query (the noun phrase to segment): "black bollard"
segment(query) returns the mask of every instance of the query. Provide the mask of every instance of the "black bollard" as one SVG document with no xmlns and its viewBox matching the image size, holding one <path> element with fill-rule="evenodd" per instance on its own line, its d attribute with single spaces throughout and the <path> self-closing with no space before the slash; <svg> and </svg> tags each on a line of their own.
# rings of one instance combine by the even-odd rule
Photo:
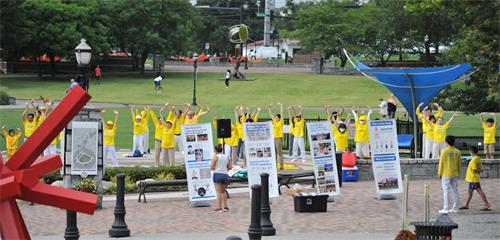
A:
<svg viewBox="0 0 500 240">
<path fill-rule="evenodd" d="M 66 227 L 64 236 L 65 240 L 78 240 L 80 236 L 78 227 L 77 226 L 77 214 L 75 211 L 71 211 L 67 210 L 66 212 L 67 218 L 67 225 Z"/>
<path fill-rule="evenodd" d="M 276 235 L 276 230 L 273 226 L 273 224 L 270 218 L 271 212 L 271 210 L 269 200 L 269 174 L 267 173 L 261 173 L 261 184 L 262 188 L 261 201 L 261 213 L 260 222 L 262 230 L 262 236 L 272 236 Z"/>
<path fill-rule="evenodd" d="M 231 236 L 230 236 L 225 239 L 226 240 L 243 240 L 238 236 L 233 236 L 235 235 Z"/>
<path fill-rule="evenodd" d="M 109 237 L 126 237 L 130 236 L 130 231 L 125 221 L 125 217 L 126 211 L 124 203 L 125 178 L 125 174 L 116 175 L 117 180 L 117 184 L 116 205 L 114 211 L 115 219 L 113 224 L 109 232 Z"/>
<path fill-rule="evenodd" d="M 248 232 L 249 238 L 251 240 L 260 240 L 262 236 L 262 232 L 260 220 L 261 208 L 261 185 L 256 184 L 251 186 L 252 191 L 251 208 L 251 221 Z"/>
</svg>

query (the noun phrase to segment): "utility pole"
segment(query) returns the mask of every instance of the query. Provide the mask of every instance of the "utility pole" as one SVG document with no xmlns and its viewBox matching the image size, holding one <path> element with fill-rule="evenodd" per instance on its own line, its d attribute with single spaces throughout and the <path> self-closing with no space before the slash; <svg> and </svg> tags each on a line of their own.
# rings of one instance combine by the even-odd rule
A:
<svg viewBox="0 0 500 240">
<path fill-rule="evenodd" d="M 275 3 L 274 5 L 274 0 L 265 0 L 265 9 L 264 14 L 265 12 L 264 21 L 264 46 L 269 46 L 271 45 L 270 38 L 272 30 L 271 27 L 271 14 L 274 9 Z"/>
</svg>

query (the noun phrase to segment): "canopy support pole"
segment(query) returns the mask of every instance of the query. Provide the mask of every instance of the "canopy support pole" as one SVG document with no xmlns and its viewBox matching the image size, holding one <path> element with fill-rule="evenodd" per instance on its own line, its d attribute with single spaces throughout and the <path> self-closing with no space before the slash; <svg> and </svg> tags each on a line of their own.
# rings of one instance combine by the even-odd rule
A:
<svg viewBox="0 0 500 240">
<path fill-rule="evenodd" d="M 419 144 L 420 146 L 418 139 L 419 136 L 418 131 L 418 121 L 415 110 L 417 106 L 416 101 L 416 96 L 413 79 L 411 77 L 407 72 L 405 75 L 407 77 L 409 84 L 411 93 L 412 101 L 412 106 L 413 112 L 412 116 L 413 124 L 413 136 L 414 144 L 413 149 L 412 158 L 416 158 L 417 154 L 417 150 L 419 149 Z"/>
</svg>

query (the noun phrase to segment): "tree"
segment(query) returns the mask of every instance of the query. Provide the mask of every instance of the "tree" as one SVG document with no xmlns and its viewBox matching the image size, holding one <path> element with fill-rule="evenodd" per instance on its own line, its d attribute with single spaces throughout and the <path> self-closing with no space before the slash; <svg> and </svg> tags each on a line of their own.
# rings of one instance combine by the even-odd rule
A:
<svg viewBox="0 0 500 240">
<path fill-rule="evenodd" d="M 109 27 L 111 32 L 113 44 L 118 47 L 122 51 L 130 52 L 135 61 L 135 67 L 139 67 L 141 75 L 144 73 L 144 65 L 147 58 L 150 53 L 156 53 L 166 55 L 172 54 L 176 51 L 185 51 L 194 48 L 195 33 L 201 26 L 196 11 L 189 1 L 181 0 L 145 0 L 141 1 L 131 0 L 120 0 L 109 3 L 111 14 L 114 18 Z"/>
</svg>

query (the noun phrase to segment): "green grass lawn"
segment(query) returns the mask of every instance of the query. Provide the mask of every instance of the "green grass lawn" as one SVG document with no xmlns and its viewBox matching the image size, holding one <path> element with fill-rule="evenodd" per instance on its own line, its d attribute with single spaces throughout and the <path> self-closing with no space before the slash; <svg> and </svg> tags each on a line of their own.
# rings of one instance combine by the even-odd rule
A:
<svg viewBox="0 0 500 240">
<path fill-rule="evenodd" d="M 267 104 L 280 102 L 286 105 L 293 104 L 301 104 L 306 107 L 305 118 L 324 118 L 323 106 L 327 104 L 331 105 L 362 106 L 370 105 L 374 107 L 378 104 L 378 98 L 388 96 L 389 92 L 386 88 L 363 77 L 355 76 L 318 75 L 310 74 L 263 74 L 251 73 L 247 76 L 258 80 L 245 82 L 239 81 L 233 81 L 230 88 L 226 89 L 223 81 L 219 80 L 224 74 L 210 73 L 199 73 L 197 85 L 198 104 L 210 106 L 212 112 L 202 119 L 206 122 L 211 121 L 213 116 L 234 118 L 233 109 L 235 105 L 259 106 L 263 108 L 260 117 L 268 118 Z M 168 102 L 178 105 L 192 101 L 192 90 L 193 86 L 192 73 L 166 73 L 166 79 L 162 83 L 165 90 L 161 93 L 154 93 L 153 76 L 147 74 L 143 76 L 134 73 L 108 76 L 104 76 L 102 85 L 91 85 L 90 90 L 92 97 L 91 102 L 100 102 L 159 105 Z M 2 77 L 0 81 L 1 85 L 8 87 L 8 93 L 20 99 L 29 99 L 41 96 L 48 96 L 54 99 L 61 99 L 68 84 L 69 77 L 60 76 L 56 78 L 16 77 Z M 448 131 L 451 134 L 462 136 L 478 136 L 482 135 L 478 116 L 464 116 L 458 116 Z M 119 128 L 116 141 L 119 148 L 127 148 L 132 144 L 131 117 L 129 108 L 120 108 Z M 0 109 L 0 126 L 4 125 L 8 128 L 21 127 L 20 117 L 22 109 Z M 108 111 L 104 114 L 105 120 L 112 119 L 112 111 Z M 150 131 L 155 130 L 150 123 Z"/>
</svg>

